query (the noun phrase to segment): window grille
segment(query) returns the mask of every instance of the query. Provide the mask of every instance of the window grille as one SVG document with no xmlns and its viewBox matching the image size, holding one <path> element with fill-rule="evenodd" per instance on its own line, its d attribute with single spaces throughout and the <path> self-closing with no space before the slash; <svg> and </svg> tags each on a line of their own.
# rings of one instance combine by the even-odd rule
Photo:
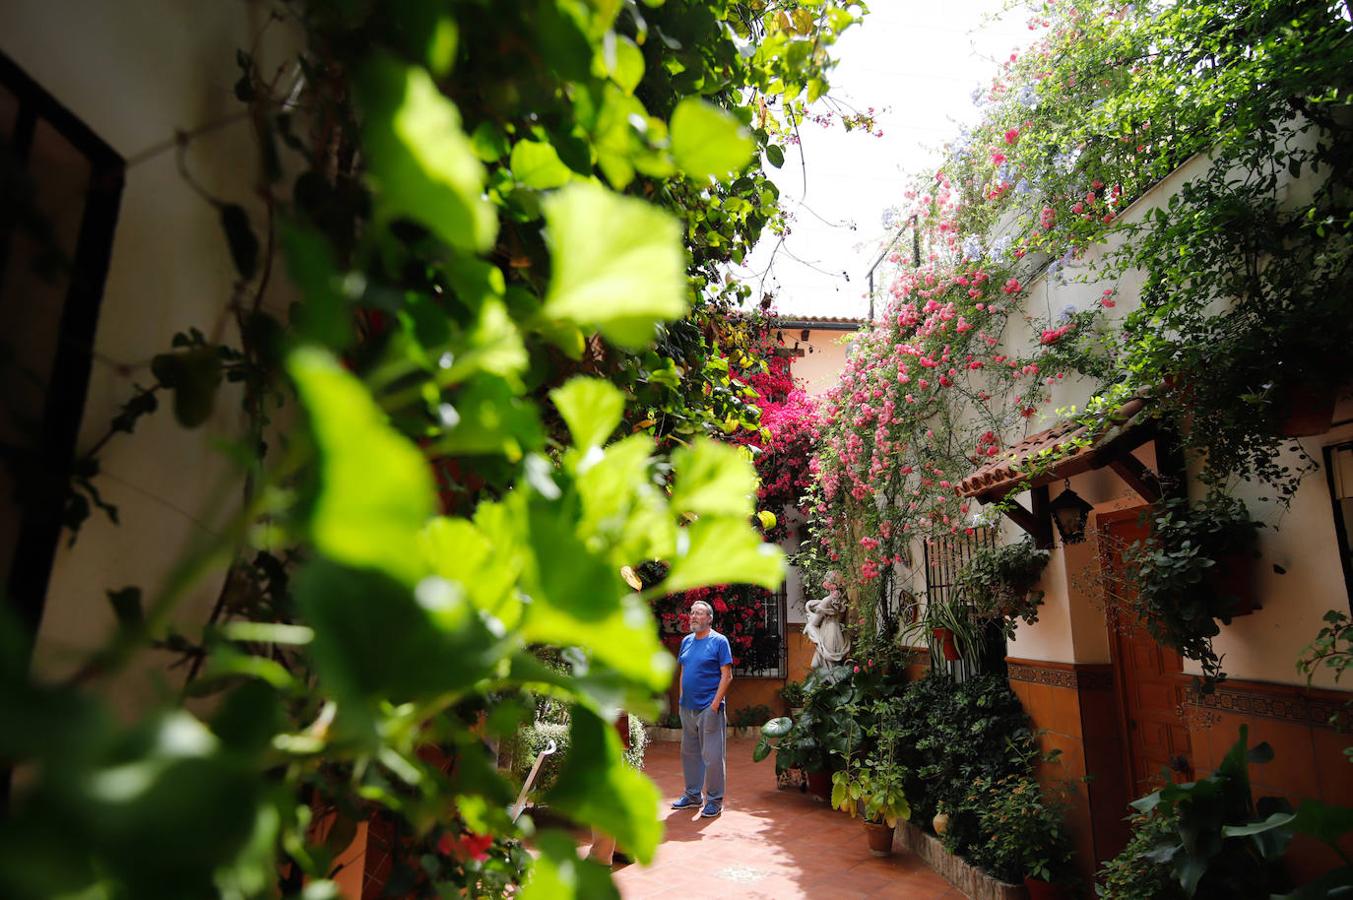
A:
<svg viewBox="0 0 1353 900">
<path fill-rule="evenodd" d="M 923 546 L 926 577 L 926 603 L 951 603 L 957 590 L 958 575 L 978 550 L 997 546 L 997 533 L 995 529 L 983 526 L 975 529 L 973 533 L 927 539 Z M 932 642 L 930 650 L 932 669 L 946 668 L 956 678 L 961 681 L 983 672 L 1005 674 L 1006 641 L 996 623 L 989 622 L 982 625 L 983 644 L 976 671 L 969 671 L 966 663 L 962 661 L 949 662 L 943 658 L 937 643 Z"/>
<path fill-rule="evenodd" d="M 787 597 L 786 587 L 782 584 L 778 590 L 766 598 L 763 604 L 763 614 L 754 631 L 751 645 L 741 653 L 739 663 L 734 669 L 735 674 L 742 677 L 775 678 L 785 678 L 787 670 L 785 625 Z"/>
</svg>

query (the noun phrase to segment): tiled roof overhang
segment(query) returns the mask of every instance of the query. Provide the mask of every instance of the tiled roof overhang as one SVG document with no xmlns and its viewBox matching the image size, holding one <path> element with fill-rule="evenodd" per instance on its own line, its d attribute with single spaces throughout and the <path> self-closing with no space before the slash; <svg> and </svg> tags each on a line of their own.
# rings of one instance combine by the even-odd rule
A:
<svg viewBox="0 0 1353 900">
<path fill-rule="evenodd" d="M 994 502 L 1013 492 L 1039 488 L 1090 470 L 1111 466 L 1135 489 L 1140 489 L 1134 481 L 1142 480 L 1148 492 L 1156 492 L 1144 477 L 1144 468 L 1129 456 L 1130 451 L 1151 438 L 1154 434 L 1146 397 L 1135 397 L 1124 404 L 1110 426 L 1097 435 L 1092 435 L 1088 426 L 1071 420 L 1062 421 L 1050 428 L 1027 437 L 1004 454 L 983 465 L 959 483 L 958 492 L 961 496 L 976 498 L 984 502 Z M 1060 452 L 1066 453 L 1047 466 L 1039 467 L 1037 458 L 1041 455 L 1052 458 Z"/>
</svg>

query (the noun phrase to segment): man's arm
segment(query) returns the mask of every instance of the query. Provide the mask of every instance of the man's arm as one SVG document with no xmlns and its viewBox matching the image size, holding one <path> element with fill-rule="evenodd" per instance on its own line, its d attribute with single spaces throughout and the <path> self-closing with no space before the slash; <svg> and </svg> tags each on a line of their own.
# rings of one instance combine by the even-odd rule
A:
<svg viewBox="0 0 1353 900">
<path fill-rule="evenodd" d="M 732 668 L 731 664 L 723 664 L 720 668 L 720 681 L 710 708 L 717 709 L 719 708 L 732 681 Z"/>
<path fill-rule="evenodd" d="M 678 705 L 680 706 L 684 698 L 684 690 L 682 676 L 682 667 L 679 663 L 676 669 L 676 676 L 678 687 Z"/>
</svg>

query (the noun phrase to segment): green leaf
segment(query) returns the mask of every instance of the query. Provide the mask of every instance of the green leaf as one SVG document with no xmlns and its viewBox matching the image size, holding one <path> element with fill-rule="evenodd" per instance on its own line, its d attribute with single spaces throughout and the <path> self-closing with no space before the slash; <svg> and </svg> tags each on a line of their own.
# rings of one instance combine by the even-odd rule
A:
<svg viewBox="0 0 1353 900">
<path fill-rule="evenodd" d="M 531 598 L 522 632 L 527 641 L 578 646 L 635 683 L 661 691 L 668 683 L 674 665 L 670 654 L 660 644 L 649 607 L 632 595 L 619 576 L 619 568 L 602 549 L 596 549 L 577 532 L 581 510 L 577 494 L 571 491 L 554 501 L 518 489 L 504 506 L 515 523 L 527 531 L 525 537 L 533 553 L 523 576 L 523 588 Z"/>
<path fill-rule="evenodd" d="M 418 547 L 432 571 L 446 580 L 460 584 L 477 608 L 500 621 L 508 629 L 515 628 L 521 618 L 522 604 L 515 594 L 515 584 L 521 569 L 520 561 L 513 558 L 509 548 L 513 546 L 510 540 L 494 542 L 474 523 L 461 519 L 438 517 L 430 521 L 418 538 Z M 491 502 L 485 502 L 476 510 L 476 519 L 493 519 L 501 509 Z"/>
<path fill-rule="evenodd" d="M 614 43 L 614 59 L 608 67 L 608 76 L 627 94 L 633 94 L 643 77 L 645 69 L 644 53 L 632 39 L 620 35 Z"/>
<path fill-rule="evenodd" d="M 680 534 L 678 541 L 678 552 L 667 577 L 660 586 L 665 593 L 673 593 L 707 585 L 744 583 L 758 585 L 773 591 L 778 588 L 784 578 L 784 553 L 778 546 L 763 542 L 760 536 L 742 519 L 707 518 L 698 520 Z"/>
<path fill-rule="evenodd" d="M 568 427 L 575 447 L 581 450 L 603 446 L 619 424 L 624 411 L 625 399 L 623 393 L 605 380 L 576 376 L 561 387 L 552 390 L 549 395 Z"/>
<path fill-rule="evenodd" d="M 671 118 L 671 131 L 672 151 L 678 166 L 690 179 L 702 181 L 712 177 L 723 180 L 738 173 L 747 166 L 755 150 L 755 143 L 742 126 L 732 115 L 701 99 L 689 97 L 679 103 Z"/>
<path fill-rule="evenodd" d="M 765 152 L 767 159 L 774 168 L 779 168 L 783 166 L 785 159 L 783 148 L 778 145 L 771 144 L 766 147 Z"/>
<path fill-rule="evenodd" d="M 519 375 L 529 367 L 530 359 L 517 327 L 510 317 L 505 302 L 495 299 L 482 300 L 475 323 L 457 342 L 451 367 L 440 377 L 443 384 L 457 383 L 478 372 L 485 372 L 502 377 L 514 387 L 520 386 Z"/>
<path fill-rule="evenodd" d="M 555 786 L 546 796 L 546 802 L 581 822 L 591 825 L 614 837 L 618 844 L 642 864 L 650 863 L 662 834 L 662 826 L 658 817 L 659 795 L 653 783 L 625 763 L 618 735 L 612 727 L 587 709 L 575 705 L 572 711 L 571 748 Z"/>
<path fill-rule="evenodd" d="M 672 456 L 674 475 L 671 503 L 674 512 L 708 515 L 748 516 L 752 514 L 758 482 L 755 470 L 742 449 L 701 437 L 689 447 L 679 448 Z"/>
<path fill-rule="evenodd" d="M 292 318 L 301 342 L 317 343 L 341 352 L 352 340 L 351 314 L 341 288 L 333 252 L 329 244 L 320 233 L 308 227 L 284 221 L 280 229 L 281 244 L 286 255 L 288 271 L 292 281 L 301 292 L 302 300 Z"/>
<path fill-rule="evenodd" d="M 526 450 L 536 449 L 544 439 L 536 407 L 519 397 L 508 382 L 501 378 L 484 375 L 473 379 L 458 389 L 447 406 L 447 415 L 456 421 L 435 444 L 436 452 L 446 455 L 494 454 L 503 456 L 513 462 L 520 460 Z"/>
<path fill-rule="evenodd" d="M 493 122 L 485 121 L 479 124 L 470 136 L 471 146 L 477 157 L 484 162 L 496 162 L 508 154 L 509 150 L 508 141 L 500 129 Z"/>
<path fill-rule="evenodd" d="M 490 673 L 492 667 L 505 653 L 505 647 L 490 634 L 458 584 L 434 578 L 423 581 L 415 591 L 379 573 L 344 568 L 324 560 L 317 560 L 304 567 L 294 580 L 297 601 L 316 634 L 310 650 L 322 682 L 340 699 L 340 717 L 344 711 L 344 701 L 388 700 L 397 703 L 463 690 Z"/>
<path fill-rule="evenodd" d="M 769 742 L 763 738 L 757 742 L 754 748 L 752 757 L 754 762 L 760 762 L 768 757 L 773 748 Z"/>
<path fill-rule="evenodd" d="M 358 92 L 363 112 L 362 135 L 380 214 L 387 218 L 406 216 L 421 223 L 454 248 L 474 252 L 488 251 L 496 238 L 498 223 L 493 206 L 483 197 L 485 172 L 463 130 L 458 110 L 439 90 L 426 71 L 404 65 L 388 56 L 378 55 L 363 66 L 358 79 Z"/>
<path fill-rule="evenodd" d="M 552 262 L 551 280 L 543 312 L 546 317 L 599 328 L 609 339 L 622 346 L 637 349 L 651 343 L 657 322 L 681 317 L 688 307 L 684 254 L 679 223 L 668 214 L 638 199 L 623 197 L 594 184 L 574 184 L 546 198 L 544 204 Z"/>
<path fill-rule="evenodd" d="M 783 737 L 792 729 L 792 721 L 787 717 L 777 717 L 765 723 L 761 729 L 761 733 L 765 738 L 772 739 Z"/>
<path fill-rule="evenodd" d="M 562 162 L 553 144 L 529 140 L 520 140 L 513 146 L 510 161 L 510 167 L 514 176 L 519 183 L 530 189 L 543 190 L 561 187 L 573 180 L 573 172 Z"/>
<path fill-rule="evenodd" d="M 327 353 L 308 347 L 292 352 L 287 365 L 307 414 L 318 460 L 314 499 L 308 510 L 309 533 L 317 549 L 331 559 L 354 566 L 381 570 L 412 585 L 427 570 L 410 548 L 435 508 L 434 482 L 425 459 L 415 446 L 392 429 L 362 384 Z"/>
<path fill-rule="evenodd" d="M 1342 837 L 1353 832 L 1353 808 L 1333 805 L 1314 800 L 1303 800 L 1291 825 L 1295 832 L 1309 835 L 1328 844 L 1333 845 Z"/>
<path fill-rule="evenodd" d="M 611 879 L 609 870 L 595 862 L 578 858 L 575 839 L 566 832 L 547 831 L 540 834 L 535 842 L 541 853 L 532 866 L 529 877 L 520 894 L 522 900 L 619 900 L 619 895 Z"/>
</svg>

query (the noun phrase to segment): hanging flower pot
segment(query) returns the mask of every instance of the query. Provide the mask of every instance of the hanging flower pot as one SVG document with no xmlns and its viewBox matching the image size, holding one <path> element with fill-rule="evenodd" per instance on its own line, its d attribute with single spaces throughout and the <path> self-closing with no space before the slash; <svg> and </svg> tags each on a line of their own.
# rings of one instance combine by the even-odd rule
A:
<svg viewBox="0 0 1353 900">
<path fill-rule="evenodd" d="M 876 857 L 886 857 L 892 855 L 894 839 L 896 829 L 885 822 L 871 822 L 864 822 L 870 853 Z"/>
<path fill-rule="evenodd" d="M 932 629 L 932 633 L 935 639 L 941 643 L 943 655 L 945 660 L 950 662 L 957 661 L 961 658 L 955 640 L 953 631 L 948 628 L 939 627 Z"/>
<path fill-rule="evenodd" d="M 1282 405 L 1282 416 L 1279 427 L 1283 437 L 1298 437 L 1322 434 L 1328 430 L 1332 420 L 1338 392 L 1337 385 L 1302 381 L 1291 385 L 1279 401 Z"/>
<path fill-rule="evenodd" d="M 1247 615 L 1262 607 L 1258 601 L 1255 588 L 1253 559 L 1249 554 L 1242 552 L 1235 552 L 1226 555 L 1217 560 L 1212 572 L 1211 580 L 1213 588 L 1221 595 L 1235 598 L 1235 603 L 1230 613 L 1231 618 Z"/>
</svg>

